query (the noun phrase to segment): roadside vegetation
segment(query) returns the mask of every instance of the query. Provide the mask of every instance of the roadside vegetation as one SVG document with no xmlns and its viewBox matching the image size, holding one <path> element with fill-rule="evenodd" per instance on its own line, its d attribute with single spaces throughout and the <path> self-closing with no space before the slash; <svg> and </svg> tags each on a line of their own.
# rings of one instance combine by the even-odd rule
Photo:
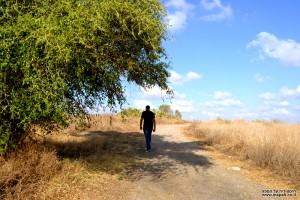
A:
<svg viewBox="0 0 300 200">
<path fill-rule="evenodd" d="M 158 123 L 185 123 L 185 121 L 181 119 L 181 115 L 180 111 L 176 110 L 173 112 L 170 107 L 170 105 L 162 104 L 159 108 L 159 110 L 154 109 L 151 111 L 155 113 L 156 121 Z M 140 117 L 142 113 L 144 111 L 136 108 L 126 108 L 128 109 L 123 109 L 119 114 L 118 112 L 118 116 L 120 116 L 126 120 L 126 118 L 130 118 L 131 121 L 134 118 L 140 118 Z"/>
<path fill-rule="evenodd" d="M 105 198 L 106 193 L 112 193 L 114 188 L 118 187 L 122 180 L 128 180 L 126 172 L 131 166 L 140 161 L 136 155 L 136 151 L 141 151 L 144 146 L 144 137 L 142 133 L 139 129 L 139 116 L 122 116 L 117 115 L 90 115 L 79 124 L 72 124 L 69 128 L 53 131 L 49 134 L 41 129 L 36 128 L 36 132 L 30 133 L 22 147 L 4 157 L 0 157 L 0 199 L 71 199 L 75 198 L 79 199 L 88 197 L 93 199 L 101 197 Z M 157 117 L 157 124 L 172 123 L 184 123 L 179 119 L 172 119 L 161 117 Z M 94 197 L 90 194 L 99 195 Z"/>
<path fill-rule="evenodd" d="M 251 121 L 253 122 L 239 120 L 234 121 L 218 119 L 213 121 L 203 122 L 194 122 L 187 128 L 186 133 L 191 136 L 197 138 L 206 144 L 214 147 L 219 150 L 228 154 L 236 156 L 244 160 L 248 160 L 256 166 L 269 169 L 280 176 L 299 184 L 300 182 L 300 136 L 300 124 L 290 124 L 277 121 L 268 122 L 264 121 Z"/>
</svg>

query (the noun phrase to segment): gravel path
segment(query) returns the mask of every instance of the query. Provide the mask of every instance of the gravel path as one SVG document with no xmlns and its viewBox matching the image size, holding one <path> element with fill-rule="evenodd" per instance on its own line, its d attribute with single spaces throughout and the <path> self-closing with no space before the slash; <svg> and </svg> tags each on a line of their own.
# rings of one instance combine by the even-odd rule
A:
<svg viewBox="0 0 300 200">
<path fill-rule="evenodd" d="M 261 198 L 261 192 L 264 187 L 258 184 L 249 181 L 237 171 L 227 169 L 221 162 L 215 160 L 209 159 L 206 152 L 198 142 L 184 136 L 181 132 L 183 127 L 188 125 L 161 125 L 157 127 L 159 129 L 153 135 L 152 144 L 153 148 L 152 152 L 148 153 L 141 149 L 137 152 L 142 159 L 141 163 L 135 166 L 130 170 L 129 174 L 132 179 L 132 183 L 128 189 L 127 196 L 123 196 L 122 199 L 139 199 L 143 200 L 174 199 L 211 199 L 216 200 L 231 199 L 229 200 L 239 199 L 243 200 L 248 199 L 266 199 L 270 200 L 273 198 Z"/>
</svg>

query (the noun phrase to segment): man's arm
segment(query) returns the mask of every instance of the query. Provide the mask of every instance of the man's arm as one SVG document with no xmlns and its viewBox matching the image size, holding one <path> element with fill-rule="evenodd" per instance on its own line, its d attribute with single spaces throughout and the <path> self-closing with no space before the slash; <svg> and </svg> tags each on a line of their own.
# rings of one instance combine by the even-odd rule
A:
<svg viewBox="0 0 300 200">
<path fill-rule="evenodd" d="M 156 128 L 156 122 L 154 117 L 153 119 L 153 132 L 155 132 Z"/>
<path fill-rule="evenodd" d="M 143 117 L 141 117 L 140 122 L 140 129 L 141 131 L 143 127 L 142 126 L 143 121 Z"/>
</svg>

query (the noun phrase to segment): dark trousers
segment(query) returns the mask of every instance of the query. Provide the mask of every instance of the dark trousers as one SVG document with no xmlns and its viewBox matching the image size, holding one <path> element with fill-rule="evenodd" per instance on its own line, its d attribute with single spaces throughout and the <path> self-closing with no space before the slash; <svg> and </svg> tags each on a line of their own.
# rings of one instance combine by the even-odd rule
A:
<svg viewBox="0 0 300 200">
<path fill-rule="evenodd" d="M 143 129 L 146 141 L 146 147 L 147 151 L 150 150 L 151 150 L 151 139 L 152 131 L 152 127 L 144 127 Z"/>
</svg>

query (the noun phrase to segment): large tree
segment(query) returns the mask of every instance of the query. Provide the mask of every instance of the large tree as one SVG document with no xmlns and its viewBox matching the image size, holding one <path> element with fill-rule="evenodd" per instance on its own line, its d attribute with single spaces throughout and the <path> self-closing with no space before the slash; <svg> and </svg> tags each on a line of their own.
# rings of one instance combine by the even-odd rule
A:
<svg viewBox="0 0 300 200">
<path fill-rule="evenodd" d="M 162 45 L 162 41 L 166 39 L 165 8 L 159 0 L 0 0 L 0 139 L 0 155 L 13 147 L 36 125 L 46 128 L 58 125 L 66 125 L 69 116 L 82 114 L 87 112 L 88 108 L 107 106 L 112 108 L 125 102 L 123 82 L 132 82 L 147 89 L 156 85 L 168 91 L 167 80 L 169 76 L 165 50 Z"/>
</svg>

